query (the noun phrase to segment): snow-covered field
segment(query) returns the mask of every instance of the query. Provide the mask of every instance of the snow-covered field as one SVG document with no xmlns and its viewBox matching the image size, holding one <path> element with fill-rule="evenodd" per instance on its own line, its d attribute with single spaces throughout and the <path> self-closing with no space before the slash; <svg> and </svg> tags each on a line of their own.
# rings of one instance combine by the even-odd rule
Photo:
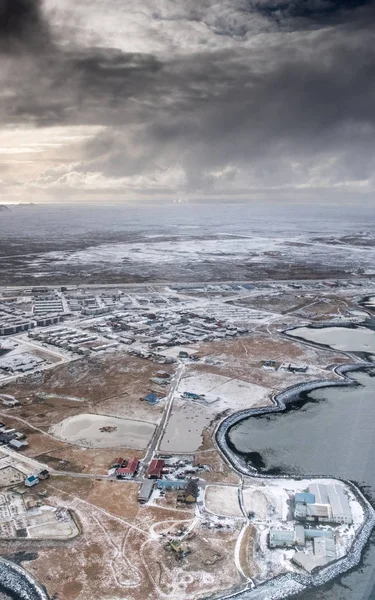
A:
<svg viewBox="0 0 375 600">
<path fill-rule="evenodd" d="M 262 581 L 278 575 L 284 572 L 294 572 L 299 570 L 290 562 L 295 550 L 277 549 L 270 549 L 268 543 L 268 535 L 271 528 L 282 529 L 293 529 L 294 525 L 293 517 L 290 511 L 290 504 L 296 492 L 305 491 L 313 480 L 295 480 L 294 479 L 270 479 L 257 481 L 246 484 L 243 494 L 243 498 L 245 510 L 254 512 L 254 520 L 258 533 L 258 553 L 257 562 L 261 568 L 260 580 Z M 341 525 L 333 528 L 337 557 L 345 556 L 350 548 L 355 538 L 356 532 L 363 522 L 364 514 L 362 507 L 350 488 L 336 479 L 334 485 L 343 486 L 348 496 L 353 518 L 353 525 Z M 328 479 L 320 479 L 319 482 L 328 484 L 333 481 Z"/>
<path fill-rule="evenodd" d="M 367 328 L 359 327 L 353 329 L 342 327 L 332 327 L 316 328 L 302 327 L 287 331 L 290 336 L 302 338 L 315 343 L 325 344 L 337 350 L 356 352 L 362 352 L 375 353 L 375 332 Z"/>
<path fill-rule="evenodd" d="M 200 395 L 204 394 L 204 398 L 201 402 L 209 405 L 212 412 L 216 414 L 228 409 L 235 410 L 239 410 L 257 405 L 265 400 L 269 397 L 271 390 L 262 386 L 244 381 L 211 373 L 190 370 L 187 376 L 182 379 L 177 390 L 177 394 L 182 394 L 185 392 L 192 392 Z"/>
<path fill-rule="evenodd" d="M 202 435 L 204 428 L 208 426 L 212 419 L 212 412 L 205 407 L 200 405 L 193 401 L 189 400 L 184 402 L 180 401 L 174 401 L 173 409 L 168 421 L 165 432 L 160 444 L 160 448 L 161 452 L 185 453 L 191 453 L 196 451 L 202 443 Z"/>
<path fill-rule="evenodd" d="M 88 414 L 79 414 L 65 419 L 59 423 L 50 428 L 50 432 L 57 437 L 82 446 L 92 448 L 125 447 L 139 449 L 146 448 L 151 438 L 155 428 L 154 424 L 128 419 L 124 419 L 117 417 L 109 417 L 104 415 Z"/>
<path fill-rule="evenodd" d="M 279 523 L 287 520 L 288 514 L 288 507 L 287 502 L 289 498 L 289 494 L 286 490 L 279 486 L 272 485 L 266 481 L 261 483 L 252 485 L 251 487 L 243 490 L 244 507 L 247 512 L 254 512 L 256 520 L 262 520 L 260 521 Z"/>
<path fill-rule="evenodd" d="M 172 410 L 160 446 L 161 452 L 177 452 L 184 453 L 195 452 L 201 444 L 203 431 L 210 423 L 216 415 L 228 409 L 234 411 L 253 406 L 265 401 L 272 391 L 267 388 L 243 381 L 211 373 L 201 372 L 193 369 L 188 371 L 188 376 L 182 379 L 175 393 Z M 205 396 L 200 400 L 182 399 L 181 395 L 186 391 Z"/>
<path fill-rule="evenodd" d="M 218 516 L 231 517 L 243 517 L 243 515 L 239 504 L 238 491 L 238 487 L 234 486 L 222 486 L 210 485 L 206 487 L 205 496 L 205 505 L 206 509 Z"/>
<path fill-rule="evenodd" d="M 246 258 L 251 260 L 251 254 L 254 253 L 254 260 L 259 260 L 259 253 L 266 251 L 280 251 L 284 242 L 282 238 L 275 240 L 263 237 L 243 237 L 227 238 L 220 236 L 216 239 L 174 239 L 170 241 L 144 241 L 136 243 L 130 243 L 104 244 L 75 252 L 51 252 L 44 255 L 46 259 L 66 262 L 75 264 L 98 263 L 114 263 L 122 261 L 156 264 L 188 261 L 193 262 L 227 260 Z"/>
</svg>

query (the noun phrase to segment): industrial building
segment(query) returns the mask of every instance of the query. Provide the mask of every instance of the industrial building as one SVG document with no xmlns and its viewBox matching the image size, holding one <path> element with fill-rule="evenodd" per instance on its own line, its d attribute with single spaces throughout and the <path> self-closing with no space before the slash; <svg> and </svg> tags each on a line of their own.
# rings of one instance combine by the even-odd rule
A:
<svg viewBox="0 0 375 600">
<path fill-rule="evenodd" d="M 295 499 L 295 508 L 294 515 L 296 520 L 317 523 L 326 523 L 351 524 L 353 520 L 348 498 L 343 488 L 340 484 L 334 483 L 325 484 L 321 483 L 314 483 L 309 486 L 309 491 L 296 494 Z"/>
<path fill-rule="evenodd" d="M 269 544 L 271 548 L 289 547 L 293 547 L 295 544 L 295 537 L 294 530 L 271 530 L 269 536 Z"/>
<path fill-rule="evenodd" d="M 292 560 L 296 565 L 301 567 L 311 574 L 315 569 L 323 567 L 336 559 L 336 555 L 335 542 L 333 537 L 325 536 L 323 537 L 317 537 L 313 539 L 313 554 L 309 554 L 304 552 L 297 552 L 293 555 Z"/>
<path fill-rule="evenodd" d="M 309 486 L 309 492 L 315 496 L 315 500 L 317 504 L 328 504 L 330 507 L 332 522 L 339 523 L 351 524 L 353 520 L 348 498 L 343 486 L 337 483 L 333 483 L 326 484 L 314 483 Z"/>
<path fill-rule="evenodd" d="M 138 501 L 142 504 L 147 503 L 150 498 L 155 485 L 156 484 L 152 481 L 145 481 L 141 486 L 138 497 Z"/>
</svg>

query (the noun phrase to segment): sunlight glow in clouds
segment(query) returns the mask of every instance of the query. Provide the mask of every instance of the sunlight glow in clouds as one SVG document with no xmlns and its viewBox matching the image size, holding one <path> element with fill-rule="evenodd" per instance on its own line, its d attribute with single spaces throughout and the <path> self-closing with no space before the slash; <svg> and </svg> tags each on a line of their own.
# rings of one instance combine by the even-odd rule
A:
<svg viewBox="0 0 375 600">
<path fill-rule="evenodd" d="M 131 0 L 47 0 L 4 0 L 0 14 L 0 175 L 2 182 L 2 201 L 121 200 L 135 199 L 216 198 L 232 200 L 294 198 L 303 200 L 368 201 L 374 191 L 375 105 L 375 80 L 374 7 L 372 2 L 323 0 L 201 0 L 146 0 L 141 3 Z"/>
</svg>

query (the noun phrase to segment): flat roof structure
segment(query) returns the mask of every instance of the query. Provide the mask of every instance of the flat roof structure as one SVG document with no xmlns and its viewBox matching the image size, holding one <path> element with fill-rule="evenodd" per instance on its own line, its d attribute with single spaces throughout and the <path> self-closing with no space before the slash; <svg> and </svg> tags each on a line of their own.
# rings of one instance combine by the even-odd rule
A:
<svg viewBox="0 0 375 600">
<path fill-rule="evenodd" d="M 315 495 L 311 493 L 307 492 L 300 492 L 295 494 L 295 502 L 300 502 L 306 504 L 314 504 L 315 502 Z"/>
<path fill-rule="evenodd" d="M 158 479 L 157 486 L 160 489 L 176 489 L 176 490 L 185 488 L 185 482 L 183 479 L 177 480 Z"/>
<path fill-rule="evenodd" d="M 306 506 L 306 517 L 314 517 L 322 519 L 326 519 L 330 518 L 331 514 L 330 506 L 328 505 L 314 504 L 309 504 L 307 505 Z"/>
<path fill-rule="evenodd" d="M 138 500 L 141 503 L 145 503 L 150 499 L 155 483 L 152 481 L 145 481 L 141 486 L 139 493 Z"/>
<path fill-rule="evenodd" d="M 294 515 L 296 520 L 301 519 L 305 519 L 307 514 L 306 504 L 305 504 L 301 502 L 296 502 L 295 507 Z"/>
<path fill-rule="evenodd" d="M 294 540 L 297 546 L 304 546 L 305 544 L 305 530 L 303 525 L 301 524 L 297 524 L 295 525 L 294 536 Z"/>
<path fill-rule="evenodd" d="M 313 483 L 309 485 L 309 492 L 315 496 L 315 502 L 318 504 L 329 504 L 329 500 L 327 491 L 326 486 L 325 484 L 317 483 Z"/>
<path fill-rule="evenodd" d="M 282 530 L 270 529 L 269 539 L 270 547 L 272 548 L 294 546 L 295 534 L 294 530 Z"/>
<path fill-rule="evenodd" d="M 342 486 L 338 484 L 332 483 L 326 486 L 332 513 L 332 517 L 336 522 L 336 520 L 341 523 L 346 523 L 350 524 L 353 520 L 348 498 Z"/>
<path fill-rule="evenodd" d="M 336 558 L 335 541 L 331 538 L 327 538 L 321 537 L 319 538 L 314 538 L 313 543 L 314 551 L 314 555 L 318 557 L 326 557 L 328 562 Z"/>
</svg>

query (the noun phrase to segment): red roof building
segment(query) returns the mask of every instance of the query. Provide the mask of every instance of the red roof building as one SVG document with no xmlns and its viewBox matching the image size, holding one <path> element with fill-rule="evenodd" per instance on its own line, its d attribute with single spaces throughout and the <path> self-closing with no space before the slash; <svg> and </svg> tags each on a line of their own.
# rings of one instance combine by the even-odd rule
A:
<svg viewBox="0 0 375 600">
<path fill-rule="evenodd" d="M 126 467 L 121 467 L 116 470 L 116 477 L 121 478 L 129 478 L 134 476 L 136 471 L 137 471 L 139 465 L 139 461 L 137 458 L 134 458 L 130 459 Z"/>
<path fill-rule="evenodd" d="M 151 462 L 147 472 L 147 476 L 148 478 L 157 479 L 161 478 L 162 471 L 164 467 L 165 463 L 165 461 L 160 459 L 155 459 L 151 461 Z"/>
</svg>

